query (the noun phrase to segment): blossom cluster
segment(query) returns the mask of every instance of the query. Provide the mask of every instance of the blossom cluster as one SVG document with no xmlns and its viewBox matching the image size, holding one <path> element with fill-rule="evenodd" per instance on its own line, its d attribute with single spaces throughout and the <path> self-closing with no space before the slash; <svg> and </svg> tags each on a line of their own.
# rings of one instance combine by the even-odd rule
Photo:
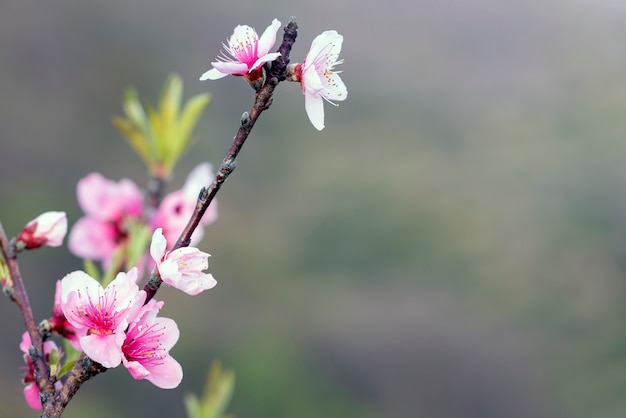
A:
<svg viewBox="0 0 626 418">
<path fill-rule="evenodd" d="M 305 97 L 305 109 L 310 121 L 316 129 L 321 130 L 325 127 L 323 104 L 324 100 L 333 105 L 338 105 L 333 101 L 344 101 L 347 97 L 347 89 L 339 75 L 342 71 L 334 71 L 335 66 L 344 62 L 339 57 L 344 37 L 334 30 L 328 30 L 319 35 L 314 39 L 303 63 L 291 64 L 288 69 L 289 80 L 299 82 Z M 200 80 L 215 80 L 230 75 L 242 77 L 251 84 L 264 77 L 263 67 L 280 57 L 280 53 L 269 53 L 276 40 L 276 33 L 282 23 L 275 18 L 259 38 L 255 28 L 245 25 L 238 25 L 229 39 L 227 44 L 223 43 L 224 50 L 215 62 L 210 63 L 214 67 L 201 75 Z"/>
<path fill-rule="evenodd" d="M 78 182 L 77 191 L 78 203 L 86 215 L 76 222 L 69 235 L 69 249 L 75 255 L 85 259 L 99 261 L 108 267 L 116 251 L 127 243 L 132 226 L 144 222 L 144 215 L 147 211 L 142 191 L 135 183 L 128 179 L 123 179 L 118 182 L 108 179 L 97 173 L 91 173 Z M 195 207 L 197 196 L 200 189 L 212 181 L 213 176 L 210 164 L 204 162 L 191 171 L 182 189 L 173 192 L 165 196 L 156 211 L 146 220 L 152 229 L 161 228 L 168 242 L 173 244 L 186 224 Z M 191 238 L 191 244 L 194 245 L 201 240 L 203 233 L 202 227 L 215 221 L 217 214 L 216 202 L 213 202 L 201 221 L 200 227 L 195 230 Z"/>
<path fill-rule="evenodd" d="M 84 271 L 73 271 L 57 282 L 54 307 L 48 322 L 50 330 L 67 339 L 72 347 L 106 368 L 112 368 L 123 364 L 134 379 L 146 379 L 161 388 L 173 388 L 178 386 L 183 377 L 182 366 L 168 353 L 180 336 L 175 320 L 157 316 L 165 302 L 153 299 L 147 300 L 147 292 L 139 288 L 140 268 L 134 267 L 125 272 L 121 270 L 106 287 Z M 86 259 L 101 261 L 104 266 L 110 264 L 114 253 L 127 243 L 130 224 L 146 222 L 153 231 L 149 250 L 150 260 L 143 260 L 141 264 L 151 263 L 163 282 L 190 295 L 196 295 L 215 286 L 216 282 L 212 275 L 204 272 L 208 267 L 208 254 L 194 247 L 186 247 L 170 250 L 194 208 L 198 190 L 212 179 L 210 164 L 201 164 L 190 173 L 183 188 L 166 196 L 152 216 L 145 220 L 143 196 L 139 188 L 129 179 L 114 182 L 97 173 L 90 174 L 78 182 L 77 191 L 79 204 L 86 214 L 74 224 L 69 236 L 69 248 L 73 253 Z M 16 238 L 16 245 L 22 249 L 61 245 L 67 232 L 67 218 L 65 212 L 46 212 L 29 222 Z M 24 396 L 29 406 L 34 409 L 42 408 L 29 349 L 31 342 L 29 334 L 25 332 L 20 345 L 27 368 L 24 378 Z M 59 358 L 62 352 L 53 340 L 48 340 L 43 344 L 46 357 L 55 352 L 55 358 Z M 205 225 L 215 220 L 217 213 L 214 206 L 201 223 Z M 197 228 L 191 242 L 196 242 L 201 238 L 202 228 Z"/>
<path fill-rule="evenodd" d="M 73 363 L 77 367 L 80 354 L 105 368 L 124 366 L 135 380 L 146 379 L 158 387 L 166 389 L 178 387 L 183 377 L 182 367 L 169 353 L 179 338 L 179 328 L 173 319 L 158 316 L 165 303 L 152 298 L 161 282 L 191 295 L 196 295 L 215 286 L 217 281 L 207 272 L 209 255 L 195 247 L 202 237 L 204 227 L 217 219 L 216 201 L 198 199 L 198 193 L 214 179 L 210 163 L 200 164 L 190 173 L 181 189 L 162 196 L 160 187 L 183 151 L 188 147 L 192 130 L 202 110 L 210 100 L 208 95 L 195 96 L 181 109 L 182 80 L 171 76 L 162 95 L 159 111 L 151 107 L 145 112 L 134 92 L 129 94 L 124 104 L 127 119 L 118 118 L 113 121 L 140 156 L 159 185 L 148 200 L 133 181 L 126 179 L 115 181 L 94 172 L 81 179 L 77 185 L 77 201 L 84 214 L 69 231 L 68 248 L 73 254 L 85 260 L 85 270 L 73 271 L 57 281 L 52 315 L 37 326 L 24 291 L 13 293 L 13 285 L 21 280 L 16 264 L 9 267 L 18 252 L 45 246 L 60 247 L 69 229 L 65 212 L 45 212 L 27 224 L 9 244 L 0 226 L 0 281 L 6 294 L 12 296 L 23 311 L 28 331 L 23 334 L 20 346 L 26 365 L 23 381 L 25 399 L 32 409 L 42 409 L 42 398 L 49 400 L 52 386 L 45 384 L 47 377 L 42 378 L 42 359 L 45 363 L 58 396 Z M 328 30 L 315 37 L 303 62 L 281 67 L 279 79 L 300 83 L 308 118 L 317 130 L 324 129 L 324 100 L 334 105 L 347 98 L 347 89 L 334 66 L 344 63 L 339 57 L 344 38 L 334 30 Z M 216 80 L 230 75 L 243 77 L 258 92 L 266 84 L 268 73 L 282 53 L 272 52 L 281 23 L 275 18 L 260 36 L 251 26 L 237 25 L 211 69 L 201 75 L 200 80 Z M 151 269 L 150 282 L 142 289 L 139 284 L 144 272 Z M 52 334 L 65 339 L 64 350 L 49 338 Z M 290 27 L 296 26 L 294 20 L 285 28 L 286 38 Z M 101 274 L 93 261 L 101 263 Z M 237 156 L 230 150 L 228 156 Z"/>
</svg>

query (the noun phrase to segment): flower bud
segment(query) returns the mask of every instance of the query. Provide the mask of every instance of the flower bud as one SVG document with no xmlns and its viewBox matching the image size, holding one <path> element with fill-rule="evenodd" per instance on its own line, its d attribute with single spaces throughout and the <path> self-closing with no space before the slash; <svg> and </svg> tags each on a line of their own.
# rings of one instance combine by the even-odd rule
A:
<svg viewBox="0 0 626 418">
<path fill-rule="evenodd" d="M 46 212 L 29 222 L 17 236 L 17 242 L 18 248 L 33 249 L 46 245 L 56 247 L 61 245 L 66 234 L 67 230 L 67 220 L 65 212 Z"/>
</svg>

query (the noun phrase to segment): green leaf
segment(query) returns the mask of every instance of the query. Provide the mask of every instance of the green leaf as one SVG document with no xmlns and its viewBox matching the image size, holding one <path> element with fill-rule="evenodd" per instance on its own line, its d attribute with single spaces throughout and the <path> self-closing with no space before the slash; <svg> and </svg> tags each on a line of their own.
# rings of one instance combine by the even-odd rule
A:
<svg viewBox="0 0 626 418">
<path fill-rule="evenodd" d="M 106 287 L 116 276 L 121 270 L 120 266 L 122 266 L 126 257 L 127 251 L 127 244 L 123 244 L 118 247 L 113 254 L 109 268 L 105 271 L 103 276 L 101 282 L 102 287 Z"/>
<path fill-rule="evenodd" d="M 184 397 L 184 403 L 188 418 L 203 418 L 201 406 L 199 399 L 193 394 L 189 394 Z"/>
<path fill-rule="evenodd" d="M 145 254 L 149 244 L 152 233 L 151 229 L 148 225 L 141 223 L 136 223 L 130 226 L 126 258 L 126 267 L 137 265 L 143 255 Z"/>
<path fill-rule="evenodd" d="M 170 158 L 167 162 L 168 167 L 173 167 L 182 154 L 192 143 L 192 132 L 204 110 L 211 101 L 211 96 L 207 93 L 195 96 L 188 100 L 183 109 L 177 125 L 178 140 L 172 142 Z"/>
<path fill-rule="evenodd" d="M 86 273 L 97 281 L 100 282 L 100 273 L 94 262 L 90 260 L 84 260 L 84 270 Z"/>
<path fill-rule="evenodd" d="M 127 120 L 116 115 L 112 120 L 115 127 L 120 131 L 131 146 L 144 162 L 149 167 L 153 158 L 149 141 L 146 140 L 145 134 L 134 126 Z"/>
<path fill-rule="evenodd" d="M 143 108 L 139 100 L 138 95 L 135 89 L 130 88 L 126 90 L 123 103 L 123 108 L 128 119 L 143 132 L 147 132 L 147 121 L 145 113 Z"/>
<path fill-rule="evenodd" d="M 12 287 L 13 285 L 8 266 L 2 257 L 0 255 L 0 278 L 6 285 L 6 287 Z"/>
<path fill-rule="evenodd" d="M 160 178 L 167 177 L 182 154 L 191 144 L 191 134 L 200 116 L 210 101 L 210 96 L 206 94 L 197 95 L 189 100 L 181 109 L 183 93 L 183 82 L 180 76 L 173 74 L 167 78 L 156 108 L 148 103 L 142 106 L 137 93 L 134 89 L 128 89 L 125 93 L 123 107 L 126 117 L 113 117 L 113 123 L 126 139 L 152 173 Z"/>
<path fill-rule="evenodd" d="M 184 400 L 187 412 L 188 418 L 226 418 L 223 414 L 230 403 L 234 389 L 235 377 L 232 371 L 223 371 L 219 362 L 215 361 L 212 365 L 208 374 L 204 392 L 202 398 L 198 399 L 195 395 L 187 395 Z"/>
<path fill-rule="evenodd" d="M 160 102 L 160 110 L 162 118 L 165 124 L 168 125 L 174 124 L 177 118 L 179 109 L 180 109 L 182 101 L 182 97 L 183 83 L 181 77 L 175 74 L 169 76 L 163 90 Z"/>
<path fill-rule="evenodd" d="M 71 361 L 68 361 L 63 365 L 59 371 L 58 376 L 60 378 L 69 373 L 74 366 L 77 360 L 75 359 Z"/>
</svg>

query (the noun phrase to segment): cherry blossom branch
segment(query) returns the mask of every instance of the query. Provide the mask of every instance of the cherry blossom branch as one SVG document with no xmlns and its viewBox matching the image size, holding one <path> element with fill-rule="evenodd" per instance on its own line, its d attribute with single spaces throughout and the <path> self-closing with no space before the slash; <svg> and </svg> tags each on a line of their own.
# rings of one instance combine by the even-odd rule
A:
<svg viewBox="0 0 626 418">
<path fill-rule="evenodd" d="M 189 221 L 171 250 L 189 246 L 192 234 L 198 226 L 202 217 L 208 208 L 223 184 L 236 167 L 236 159 L 256 122 L 261 113 L 269 108 L 273 99 L 273 94 L 278 83 L 286 79 L 286 70 L 290 60 L 291 49 L 296 40 L 298 27 L 295 17 L 291 17 L 284 29 L 283 40 L 278 50 L 280 55 L 273 63 L 271 68 L 265 67 L 264 70 L 266 75 L 264 84 L 256 90 L 254 103 L 249 112 L 245 112 L 242 116 L 240 125 L 231 145 L 227 152 L 211 185 L 202 189 L 199 194 L 195 209 Z M 146 303 L 155 295 L 162 282 L 158 272 L 155 268 L 151 274 L 150 279 L 143 289 L 147 292 Z"/>
<path fill-rule="evenodd" d="M 85 382 L 98 374 L 105 372 L 107 368 L 93 361 L 83 353 L 82 353 L 71 371 L 69 376 L 59 393 L 53 391 L 44 393 L 42 416 L 46 418 L 59 418 L 64 411 L 67 405 L 81 386 Z"/>
<path fill-rule="evenodd" d="M 13 301 L 17 304 L 22 316 L 31 340 L 32 346 L 29 351 L 34 367 L 36 381 L 39 389 L 47 395 L 54 393 L 54 386 L 50 378 L 50 371 L 45 356 L 43 346 L 43 340 L 39 332 L 21 275 L 17 261 L 17 250 L 13 241 L 9 241 L 1 223 L 0 224 L 0 246 L 2 251 L 2 255 L 8 267 L 10 284 L 4 285 L 3 290 L 9 297 Z"/>
</svg>

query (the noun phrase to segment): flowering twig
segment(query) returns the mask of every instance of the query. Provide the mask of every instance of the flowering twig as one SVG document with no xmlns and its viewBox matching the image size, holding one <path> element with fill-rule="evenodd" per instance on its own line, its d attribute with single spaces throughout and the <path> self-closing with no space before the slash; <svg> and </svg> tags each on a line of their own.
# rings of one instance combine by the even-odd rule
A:
<svg viewBox="0 0 626 418">
<path fill-rule="evenodd" d="M 107 368 L 93 361 L 83 353 L 76 362 L 60 392 L 58 394 L 53 391 L 44 394 L 42 417 L 51 418 L 56 418 L 60 417 L 67 405 L 84 382 L 100 373 L 105 372 Z"/>
<path fill-rule="evenodd" d="M 215 178 L 209 187 L 202 188 L 197 199 L 196 207 L 189 221 L 171 250 L 188 246 L 190 242 L 192 234 L 198 226 L 202 217 L 225 181 L 234 170 L 236 165 L 236 159 L 256 122 L 261 113 L 271 105 L 274 91 L 279 82 L 286 79 L 286 69 L 290 59 L 291 48 L 296 39 L 298 27 L 295 18 L 291 17 L 284 29 L 283 40 L 278 50 L 280 55 L 273 63 L 271 69 L 266 65 L 264 69 L 266 73 L 265 82 L 256 92 L 254 103 L 249 112 L 245 112 L 242 116 L 240 125 L 231 145 L 226 154 L 216 174 Z M 149 282 L 143 287 L 147 294 L 146 302 L 150 300 L 156 293 L 162 282 L 157 270 L 152 271 Z"/>
<path fill-rule="evenodd" d="M 55 395 L 54 379 L 51 379 L 50 370 L 44 352 L 43 338 L 41 336 L 38 329 L 22 278 L 17 261 L 17 249 L 14 241 L 9 242 L 7 236 L 0 222 L 0 247 L 2 252 L 2 256 L 8 267 L 10 283 L 3 283 L 3 291 L 17 304 L 22 316 L 32 343 L 29 353 L 33 363 L 36 381 L 39 389 L 44 395 L 44 397 L 50 397 Z"/>
</svg>

